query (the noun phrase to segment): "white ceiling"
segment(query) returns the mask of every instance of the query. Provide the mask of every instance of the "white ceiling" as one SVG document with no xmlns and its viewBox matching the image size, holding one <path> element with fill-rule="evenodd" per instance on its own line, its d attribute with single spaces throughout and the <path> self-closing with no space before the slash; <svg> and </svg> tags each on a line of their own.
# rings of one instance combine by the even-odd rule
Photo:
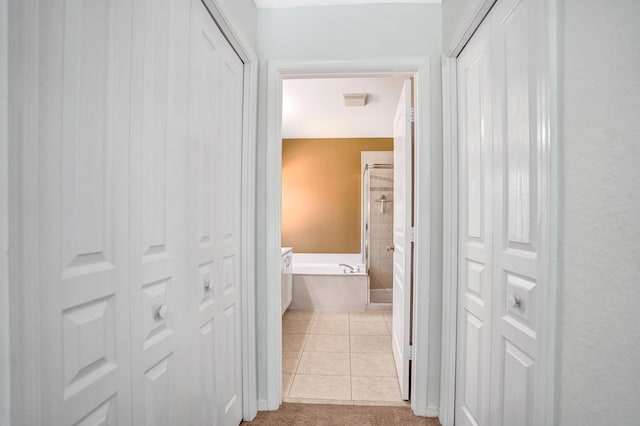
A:
<svg viewBox="0 0 640 426">
<path fill-rule="evenodd" d="M 436 4 L 440 4 L 442 0 L 254 0 L 257 7 L 260 8 L 297 7 L 318 6 L 341 5 L 368 4 Z"/>
<path fill-rule="evenodd" d="M 283 111 L 282 138 L 344 138 L 393 137 L 393 121 L 404 79 L 400 78 L 326 78 L 324 79 L 288 79 L 283 81 Z M 368 93 L 367 105 L 363 107 L 345 107 L 343 95 L 346 93 Z"/>
</svg>

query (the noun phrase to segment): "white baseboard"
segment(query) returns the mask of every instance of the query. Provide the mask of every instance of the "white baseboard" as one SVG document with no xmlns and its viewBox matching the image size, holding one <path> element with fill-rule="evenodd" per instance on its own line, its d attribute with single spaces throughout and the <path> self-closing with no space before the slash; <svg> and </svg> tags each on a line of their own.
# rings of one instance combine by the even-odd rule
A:
<svg viewBox="0 0 640 426">
<path fill-rule="evenodd" d="M 428 406 L 426 410 L 426 416 L 429 417 L 438 417 L 439 415 L 439 406 Z"/>
</svg>

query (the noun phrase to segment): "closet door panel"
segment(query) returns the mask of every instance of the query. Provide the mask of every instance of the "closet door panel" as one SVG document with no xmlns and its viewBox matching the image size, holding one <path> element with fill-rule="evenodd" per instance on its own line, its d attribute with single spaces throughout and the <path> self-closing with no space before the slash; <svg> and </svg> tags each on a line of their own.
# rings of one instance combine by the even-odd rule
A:
<svg viewBox="0 0 640 426">
<path fill-rule="evenodd" d="M 131 12 L 127 1 L 79 1 L 69 0 L 62 2 L 42 2 L 40 13 L 48 18 L 41 27 L 40 90 L 41 98 L 39 164 L 39 248 L 41 347 L 40 355 L 42 380 L 41 399 L 42 417 L 49 424 L 90 424 L 95 421 L 107 424 L 130 424 L 129 348 L 127 234 L 127 172 L 118 173 L 119 164 L 127 161 L 128 97 L 130 25 Z"/>
<path fill-rule="evenodd" d="M 460 162 L 459 223 L 458 344 L 457 358 L 458 372 L 456 379 L 456 420 L 460 425 L 488 425 L 489 411 L 492 284 L 491 280 L 492 220 L 492 158 L 490 54 L 491 50 L 489 31 L 481 27 L 460 56 L 458 68 L 459 118 L 459 144 Z"/>
<path fill-rule="evenodd" d="M 194 383 L 198 383 L 198 389 L 194 396 L 197 400 L 198 412 L 197 424 L 206 425 L 220 424 L 221 416 L 219 400 L 223 389 L 222 372 L 218 370 L 218 358 L 221 351 L 220 325 L 224 278 L 222 274 L 220 259 L 222 248 L 219 243 L 222 233 L 222 162 L 222 135 L 223 109 L 220 50 L 223 42 L 207 10 L 200 0 L 191 0 L 191 18 L 189 76 L 189 189 L 189 235 L 190 301 L 188 306 L 194 342 L 199 348 L 193 351 Z"/>
<path fill-rule="evenodd" d="M 223 155 L 221 188 L 223 203 L 220 207 L 223 212 L 223 216 L 221 265 L 223 278 L 222 305 L 224 320 L 221 324 L 223 354 L 219 358 L 218 371 L 225 372 L 222 406 L 225 425 L 235 425 L 242 421 L 242 393 L 241 294 L 240 283 L 241 269 L 240 251 L 241 245 L 241 226 L 242 208 L 241 204 L 242 160 L 243 64 L 227 42 L 221 48 L 223 66 L 221 70 L 223 104 L 226 106 L 222 130 Z"/>
<path fill-rule="evenodd" d="M 539 206 L 543 198 L 539 184 L 543 178 L 538 156 L 541 148 L 538 124 L 540 111 L 537 95 L 540 68 L 536 60 L 537 40 L 544 40 L 544 34 L 535 31 L 539 21 L 538 11 L 540 2 L 529 0 L 501 0 L 494 9 L 494 74 L 498 83 L 495 87 L 496 99 L 495 110 L 496 156 L 500 165 L 495 170 L 495 210 L 501 213 L 495 217 L 495 241 L 494 300 L 500 301 L 494 305 L 493 319 L 495 331 L 493 345 L 492 425 L 531 425 L 544 424 L 539 410 L 534 409 L 539 348 L 539 305 L 541 220 L 547 220 Z"/>
<path fill-rule="evenodd" d="M 184 356 L 185 288 L 184 202 L 182 186 L 184 182 L 184 149 L 172 129 L 175 125 L 170 102 L 176 81 L 171 64 L 175 53 L 171 15 L 174 11 L 170 0 L 138 0 L 135 4 L 133 54 L 131 152 L 130 170 L 131 180 L 130 228 L 132 348 L 134 411 L 134 422 L 138 425 L 184 424 L 188 418 L 187 410 L 179 406 L 179 396 L 186 388 L 185 371 L 188 365 Z"/>
<path fill-rule="evenodd" d="M 191 5 L 191 28 L 189 78 L 189 148 L 190 210 L 191 284 L 192 300 L 190 306 L 194 313 L 193 329 L 198 331 L 196 339 L 201 349 L 194 354 L 193 365 L 197 366 L 194 374 L 200 379 L 198 424 L 237 424 L 242 420 L 241 341 L 240 274 L 241 165 L 243 65 L 214 22 L 201 0 L 192 0 Z"/>
</svg>

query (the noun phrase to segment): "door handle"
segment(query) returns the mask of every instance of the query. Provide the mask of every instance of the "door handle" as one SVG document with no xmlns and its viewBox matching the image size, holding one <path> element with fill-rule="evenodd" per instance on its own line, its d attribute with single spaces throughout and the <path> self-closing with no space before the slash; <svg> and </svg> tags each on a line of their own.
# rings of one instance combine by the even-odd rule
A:
<svg viewBox="0 0 640 426">
<path fill-rule="evenodd" d="M 394 252 L 395 248 L 394 245 L 389 245 L 387 246 L 386 247 L 386 251 L 390 252 Z"/>
<path fill-rule="evenodd" d="M 168 312 L 168 308 L 166 304 L 161 304 L 155 311 L 155 318 L 159 320 L 167 318 L 166 317 Z"/>
</svg>

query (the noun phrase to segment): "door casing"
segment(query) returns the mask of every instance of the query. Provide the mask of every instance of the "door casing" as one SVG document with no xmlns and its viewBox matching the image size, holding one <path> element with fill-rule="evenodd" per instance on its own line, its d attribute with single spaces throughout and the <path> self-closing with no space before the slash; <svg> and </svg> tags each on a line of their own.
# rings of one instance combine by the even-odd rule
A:
<svg viewBox="0 0 640 426">
<path fill-rule="evenodd" d="M 441 378 L 439 420 L 443 426 L 454 426 L 457 323 L 458 237 L 458 130 L 457 58 L 497 0 L 482 0 L 453 43 L 443 52 L 442 63 L 443 125 L 443 264 Z M 547 343 L 540 361 L 540 371 L 544 372 L 544 380 L 549 386 L 541 400 L 547 413 L 548 425 L 554 424 L 556 414 L 554 401 L 556 372 L 555 361 L 557 342 L 556 334 L 557 312 L 557 287 L 558 221 L 558 171 L 557 54 L 557 44 L 558 0 L 543 0 L 546 23 L 542 53 L 546 61 L 545 72 L 541 77 L 548 91 L 547 108 L 545 112 L 549 145 L 548 156 L 549 201 L 547 211 L 549 217 L 547 233 L 549 243 L 545 267 L 547 273 L 548 287 L 544 295 L 547 301 L 544 323 L 541 328 L 547 337 Z"/>
<path fill-rule="evenodd" d="M 430 246 L 430 216 L 440 207 L 432 205 L 432 190 L 430 186 L 434 178 L 431 163 L 431 110 L 429 98 L 430 92 L 430 57 L 412 57 L 371 58 L 358 60 L 326 60 L 290 61 L 280 60 L 270 61 L 268 65 L 267 87 L 266 200 L 265 223 L 266 232 L 265 245 L 266 276 L 265 281 L 265 323 L 258 333 L 266 335 L 267 345 L 265 357 L 266 399 L 259 401 L 259 409 L 264 410 L 275 410 L 281 405 L 281 316 L 280 305 L 281 209 L 281 197 L 282 139 L 281 132 L 282 110 L 282 79 L 307 78 L 383 77 L 389 76 L 414 78 L 415 107 L 415 118 L 414 189 L 415 193 L 414 212 L 419 211 L 424 219 L 416 221 L 415 228 L 414 259 L 421 259 L 414 262 L 413 313 L 413 358 L 411 376 L 411 407 L 418 416 L 438 416 L 438 407 L 428 407 L 428 393 L 438 391 L 428 389 L 429 355 L 428 349 L 430 340 L 429 294 L 433 285 L 430 273 L 433 264 Z"/>
</svg>

